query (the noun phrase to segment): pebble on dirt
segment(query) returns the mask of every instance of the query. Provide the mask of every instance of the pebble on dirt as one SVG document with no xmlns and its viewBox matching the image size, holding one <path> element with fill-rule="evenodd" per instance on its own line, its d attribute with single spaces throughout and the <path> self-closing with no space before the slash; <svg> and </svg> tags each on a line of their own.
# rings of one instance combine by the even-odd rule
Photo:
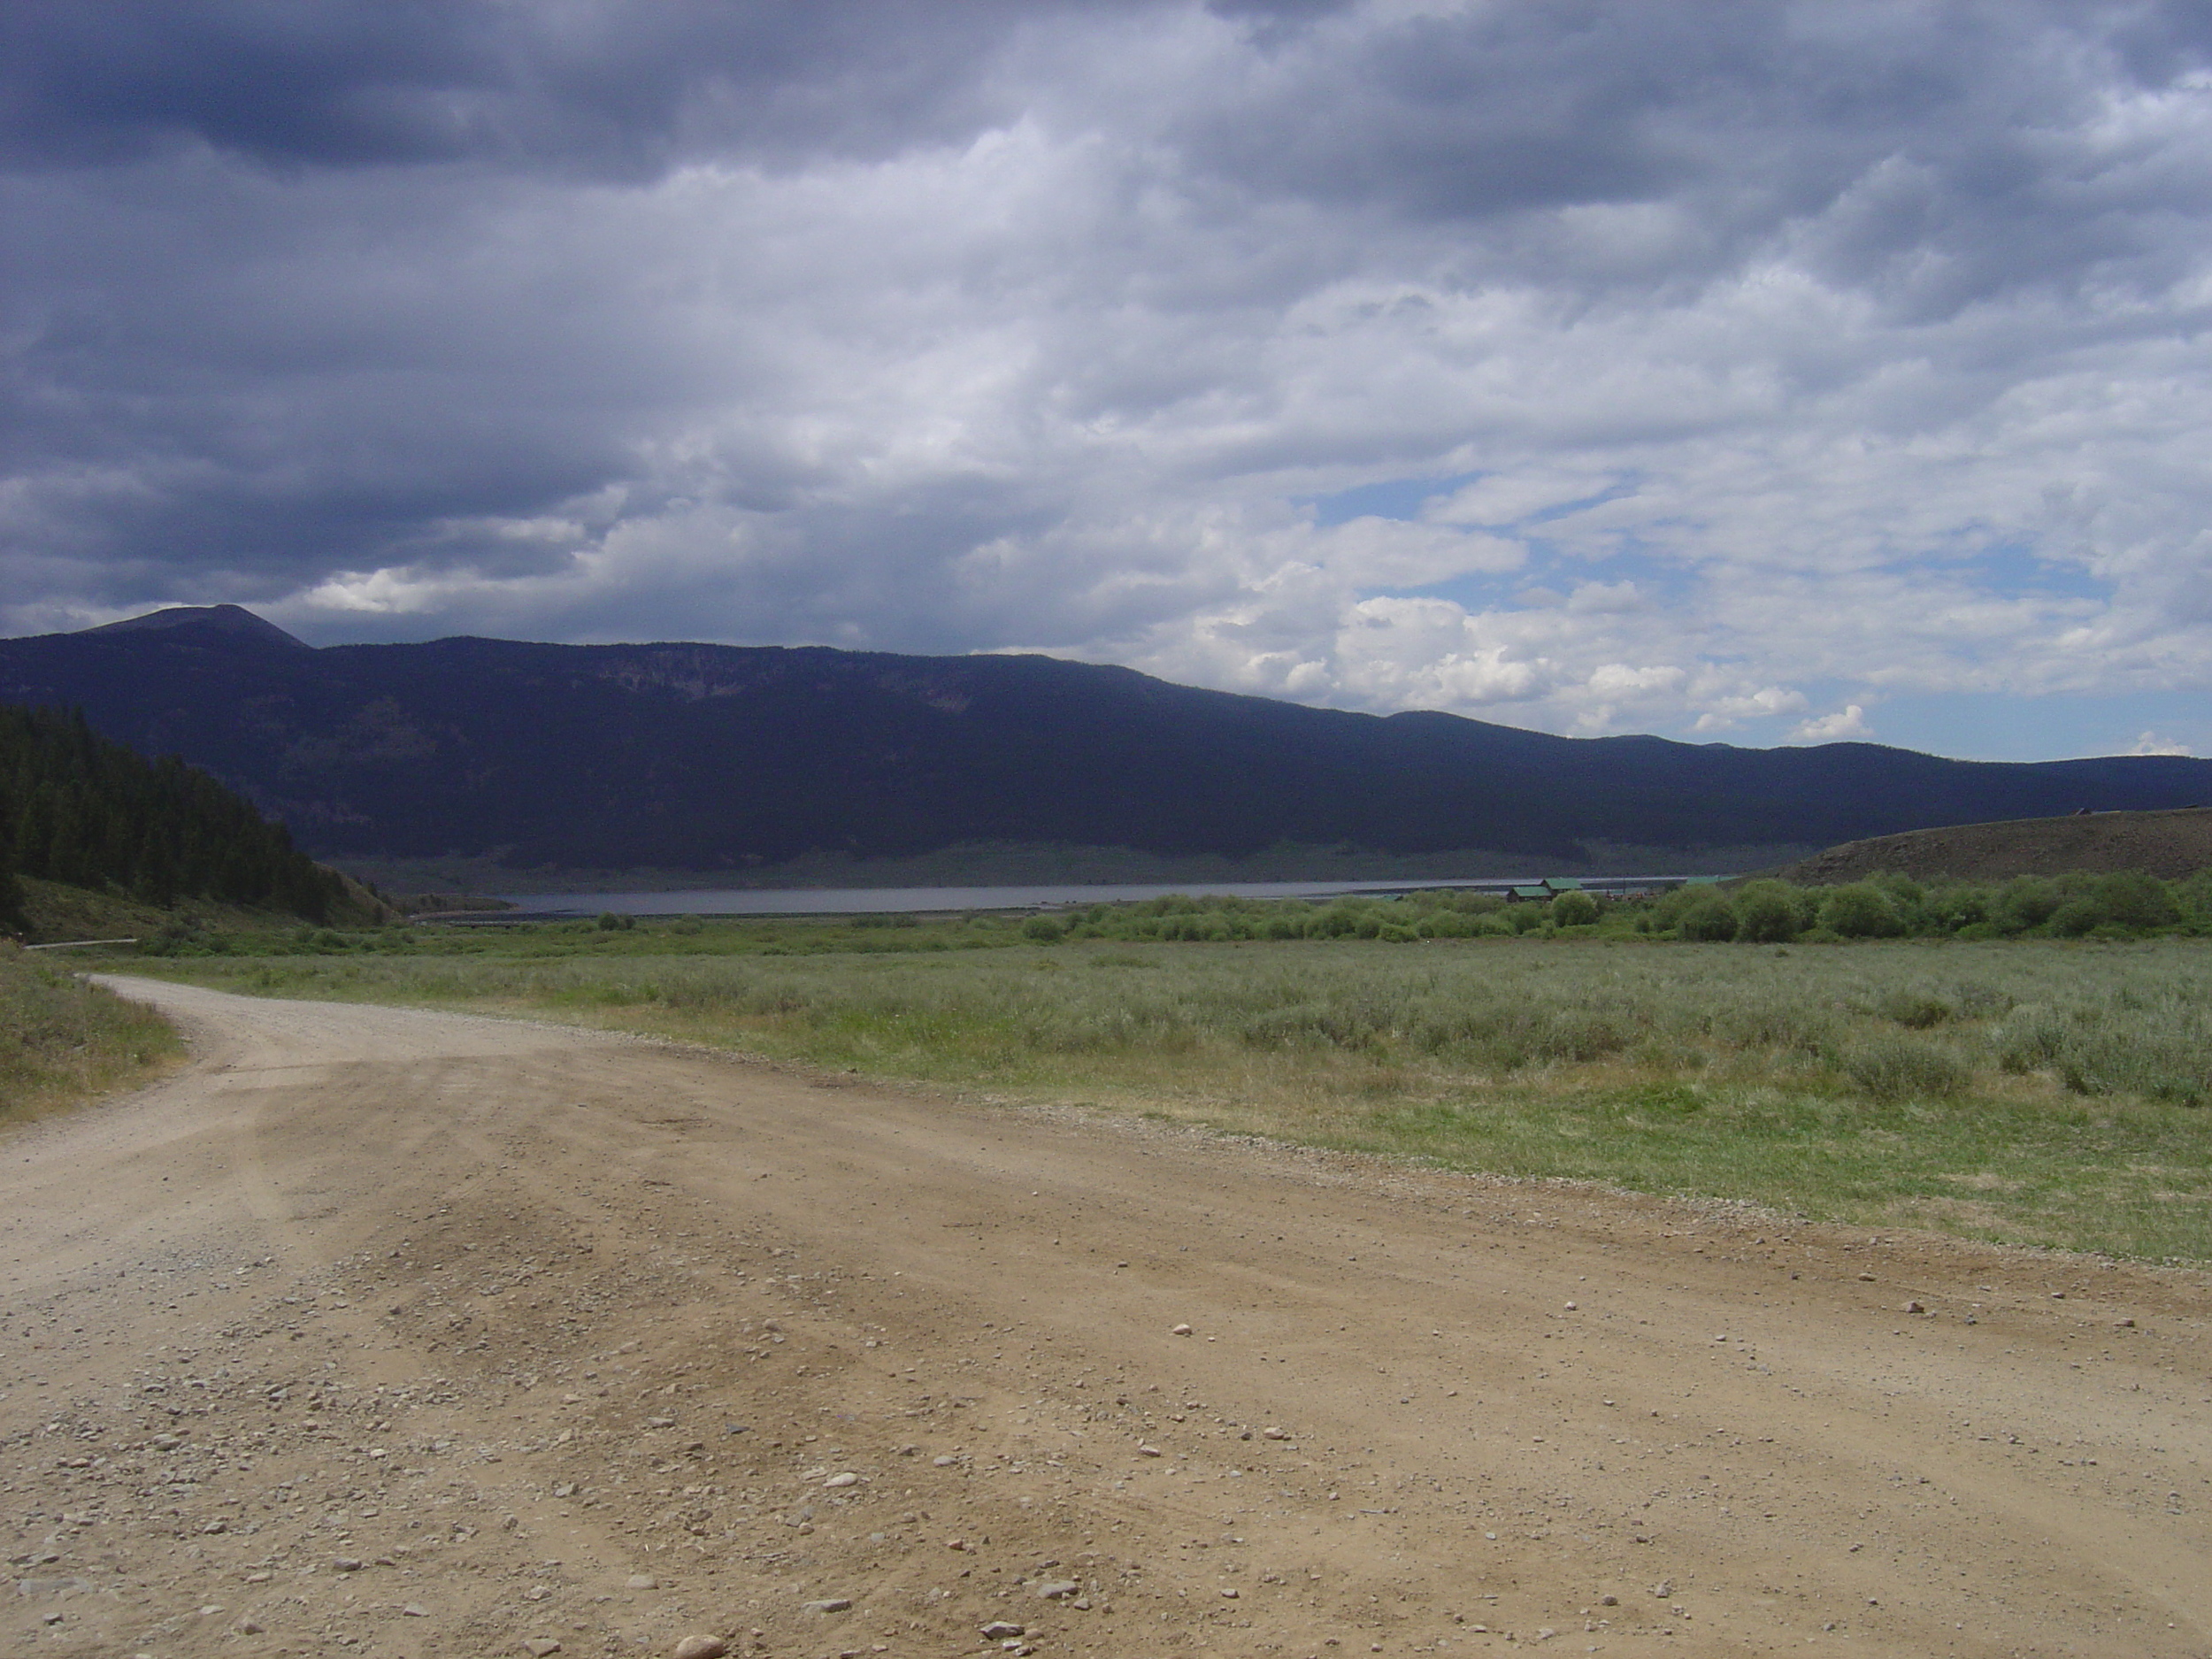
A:
<svg viewBox="0 0 2212 1659">
<path fill-rule="evenodd" d="M 1020 1637 L 1025 1634 L 1025 1627 L 1018 1624 L 1004 1620 L 995 1620 L 982 1626 L 980 1632 L 982 1636 L 989 1640 L 1002 1640 Z"/>
<path fill-rule="evenodd" d="M 673 1659 L 724 1659 L 729 1651 L 726 1642 L 719 1637 L 703 1634 L 694 1634 L 684 1638 L 677 1643 L 673 1650 Z"/>
</svg>

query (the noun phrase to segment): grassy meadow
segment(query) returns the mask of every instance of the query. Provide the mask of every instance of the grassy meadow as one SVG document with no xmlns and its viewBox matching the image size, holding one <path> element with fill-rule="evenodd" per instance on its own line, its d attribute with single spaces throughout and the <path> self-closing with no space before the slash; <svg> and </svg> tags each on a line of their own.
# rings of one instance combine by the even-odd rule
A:
<svg viewBox="0 0 2212 1659">
<path fill-rule="evenodd" d="M 572 924 L 189 941 L 133 968 L 250 993 L 513 1012 L 640 1031 L 992 1098 L 1070 1102 L 1517 1176 L 1589 1179 L 1648 1192 L 1754 1201 L 1793 1214 L 2163 1259 L 2212 1260 L 2212 950 L 2187 910 L 2114 891 L 2090 918 L 2086 888 L 2037 890 L 2022 908 L 1875 891 L 1886 910 L 1872 925 L 1816 896 L 1769 943 L 1747 923 L 1717 943 L 1710 890 L 1643 906 L 1498 908 L 1429 902 L 1254 907 L 1187 901 L 1048 918 Z"/>
<path fill-rule="evenodd" d="M 76 979 L 56 964 L 0 941 L 0 1126 L 81 1102 L 101 1093 L 142 1080 L 182 1050 L 172 1026 L 147 1010 Z"/>
</svg>

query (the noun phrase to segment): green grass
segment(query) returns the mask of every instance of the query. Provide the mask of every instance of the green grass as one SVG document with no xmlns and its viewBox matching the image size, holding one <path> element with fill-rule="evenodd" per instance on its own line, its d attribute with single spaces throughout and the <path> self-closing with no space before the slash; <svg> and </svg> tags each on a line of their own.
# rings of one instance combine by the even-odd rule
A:
<svg viewBox="0 0 2212 1659">
<path fill-rule="evenodd" d="M 0 1125 L 40 1115 L 147 1079 L 181 1051 L 181 1044 L 171 1026 L 152 1011 L 82 982 L 14 947 L 0 942 Z"/>
<path fill-rule="evenodd" d="M 1072 1102 L 1511 1175 L 1595 1179 L 1647 1192 L 1746 1200 L 1812 1217 L 2167 1259 L 2212 1259 L 2212 946 L 2192 940 L 1870 943 L 1788 948 L 1525 939 L 1435 941 L 1398 950 L 1349 941 L 1198 945 L 1102 942 L 864 954 L 764 955 L 758 930 L 710 927 L 701 936 L 569 934 L 573 949 L 551 955 L 545 935 L 474 936 L 465 954 L 232 955 L 142 965 L 209 985 L 256 993 L 516 1011 L 675 1036 L 821 1066 L 1016 1099 Z"/>
</svg>

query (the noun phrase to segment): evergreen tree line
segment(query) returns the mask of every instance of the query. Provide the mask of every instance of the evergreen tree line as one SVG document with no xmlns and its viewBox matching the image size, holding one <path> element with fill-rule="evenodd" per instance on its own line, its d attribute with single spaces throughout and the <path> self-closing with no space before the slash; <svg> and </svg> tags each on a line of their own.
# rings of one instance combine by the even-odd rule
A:
<svg viewBox="0 0 2212 1659">
<path fill-rule="evenodd" d="M 171 756 L 153 762 L 92 732 L 80 711 L 0 705 L 0 919 L 21 926 L 19 874 L 93 889 L 112 889 L 163 908 L 190 898 L 277 910 L 321 924 L 343 897 L 342 879 L 296 849 L 286 828 L 265 820 L 252 804 L 205 773 Z"/>
</svg>

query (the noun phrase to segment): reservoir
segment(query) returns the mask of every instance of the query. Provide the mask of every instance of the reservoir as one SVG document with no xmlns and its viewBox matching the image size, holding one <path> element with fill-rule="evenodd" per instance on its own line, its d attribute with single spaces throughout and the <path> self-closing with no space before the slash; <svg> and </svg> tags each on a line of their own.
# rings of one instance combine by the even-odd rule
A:
<svg viewBox="0 0 2212 1659">
<path fill-rule="evenodd" d="M 1431 890 L 1502 893 L 1541 881 L 1542 878 L 1347 881 L 995 886 L 798 889 L 704 889 L 659 891 L 506 894 L 498 895 L 517 907 L 517 912 L 502 912 L 502 919 L 575 918 L 608 912 L 635 916 L 798 916 L 1021 910 L 1140 901 L 1176 895 L 1263 899 L 1324 899 L 1360 893 L 1394 894 Z M 1679 885 L 1686 877 L 1668 876 L 1581 878 L 1580 886 L 1594 893 L 1642 891 Z"/>
</svg>

